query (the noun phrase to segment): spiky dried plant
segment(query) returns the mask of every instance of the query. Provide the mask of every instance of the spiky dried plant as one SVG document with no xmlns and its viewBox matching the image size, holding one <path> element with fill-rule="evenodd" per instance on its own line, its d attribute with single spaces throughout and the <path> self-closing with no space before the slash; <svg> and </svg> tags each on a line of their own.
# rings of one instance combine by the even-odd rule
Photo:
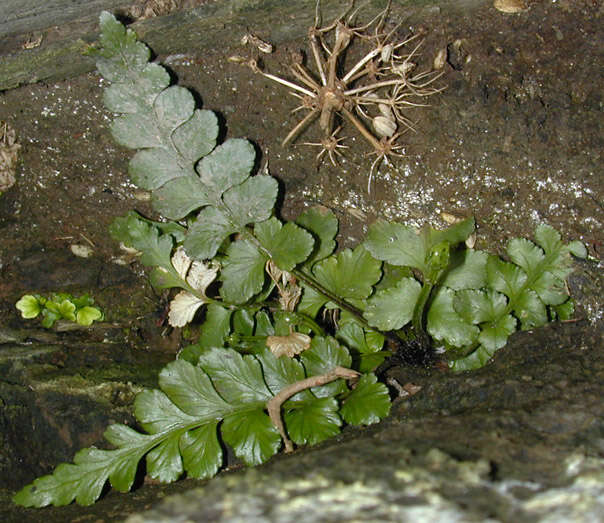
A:
<svg viewBox="0 0 604 523">
<path fill-rule="evenodd" d="M 308 34 L 310 50 L 316 71 L 312 73 L 304 64 L 301 55 L 292 56 L 290 72 L 295 82 L 263 71 L 254 59 L 245 61 L 253 71 L 290 88 L 291 94 L 302 102 L 293 112 L 307 111 L 306 115 L 292 128 L 283 141 L 282 146 L 291 143 L 313 122 L 318 119 L 322 138 L 319 142 L 305 142 L 322 148 L 317 156 L 318 163 L 327 156 L 334 166 L 346 147 L 340 134 L 345 121 L 351 123 L 371 146 L 376 157 L 372 163 L 368 183 L 369 192 L 372 174 L 382 162 L 392 157 L 402 157 L 403 146 L 398 140 L 405 131 L 414 130 L 413 122 L 403 114 L 407 108 L 425 106 L 421 99 L 442 91 L 443 87 L 434 87 L 433 83 L 442 73 L 435 71 L 416 72 L 415 58 L 422 43 L 417 34 L 396 41 L 395 35 L 401 24 L 386 32 L 384 28 L 390 8 L 390 1 L 385 10 L 367 24 L 356 27 L 352 25 L 359 9 L 352 11 L 352 3 L 345 13 L 327 26 L 321 27 L 320 7 L 317 1 L 315 21 Z M 346 71 L 345 53 L 355 39 L 368 44 L 369 50 Z M 410 52 L 404 54 L 403 47 L 415 43 Z"/>
</svg>

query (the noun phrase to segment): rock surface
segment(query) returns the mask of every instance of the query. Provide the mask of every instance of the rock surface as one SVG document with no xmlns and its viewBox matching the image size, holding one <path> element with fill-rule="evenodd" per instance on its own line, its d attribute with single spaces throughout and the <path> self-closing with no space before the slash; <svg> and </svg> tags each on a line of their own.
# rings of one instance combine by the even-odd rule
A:
<svg viewBox="0 0 604 523">
<path fill-rule="evenodd" d="M 0 197 L 0 386 L 2 433 L 0 520 L 7 521 L 151 521 L 387 520 L 466 521 L 597 521 L 602 511 L 604 443 L 602 309 L 602 200 L 602 67 L 604 43 L 600 7 L 587 0 L 531 3 L 528 10 L 512 15 L 494 10 L 491 1 L 427 2 L 419 23 L 406 19 L 400 31 L 429 29 L 419 62 L 423 66 L 446 49 L 443 81 L 449 88 L 430 101 L 432 108 L 414 108 L 419 133 L 406 136 L 406 157 L 376 173 L 371 195 L 366 192 L 370 158 L 353 136 L 343 165 L 314 167 L 315 150 L 299 145 L 285 150 L 278 144 L 294 123 L 289 114 L 296 104 L 283 90 L 227 59 L 242 50 L 239 38 L 249 27 L 277 45 L 275 54 L 265 58 L 269 72 L 287 71 L 290 50 L 308 47 L 302 38 L 314 17 L 314 0 L 286 16 L 274 9 L 252 21 L 250 4 L 274 8 L 275 1 L 253 2 L 240 0 L 144 22 L 136 30 L 170 66 L 181 84 L 194 89 L 203 99 L 203 106 L 220 112 L 227 124 L 224 136 L 250 136 L 284 188 L 283 215 L 290 218 L 309 205 L 320 203 L 333 209 L 340 219 L 340 246 L 354 245 L 364 236 L 364 227 L 378 217 L 419 225 L 427 222 L 440 227 L 441 211 L 477 216 L 479 248 L 502 253 L 502 244 L 512 236 L 530 237 L 536 223 L 547 222 L 560 230 L 565 241 L 581 239 L 588 247 L 592 260 L 578 263 L 570 283 L 581 320 L 517 335 L 490 366 L 478 372 L 456 376 L 433 369 L 393 368 L 389 376 L 417 394 L 398 400 L 390 418 L 379 426 L 345 434 L 318 447 L 278 457 L 259 469 L 230 471 L 205 484 L 188 480 L 171 485 L 141 484 L 129 495 L 110 492 L 94 506 L 25 510 L 9 503 L 14 490 L 72 456 L 82 445 L 99 444 L 105 423 L 127 420 L 131 393 L 143 386 L 153 386 L 157 369 L 184 340 L 163 337 L 162 299 L 149 289 L 137 264 L 119 268 L 112 263 L 122 254 L 106 230 L 112 219 L 134 208 L 147 215 L 151 209 L 127 178 L 128 153 L 115 146 L 107 129 L 109 116 L 102 108 L 102 86 L 96 75 L 69 76 L 87 70 L 78 59 L 84 40 L 68 39 L 58 55 L 60 68 L 35 62 L 52 49 L 30 49 L 0 60 L 22 75 L 15 83 L 30 82 L 41 75 L 58 83 L 30 85 L 0 96 L 0 119 L 11 123 L 22 146 L 16 184 Z M 48 333 L 19 319 L 13 305 L 24 292 L 91 292 L 111 325 L 93 331 Z M 83 260 L 69 254 L 69 244 L 86 241 L 95 245 L 93 257 Z M 341 12 L 341 2 L 324 0 L 326 20 Z M 160 505 L 160 499 L 189 489 Z M 195 17 L 201 12 L 224 18 Z M 94 41 L 94 27 L 85 41 Z"/>
<path fill-rule="evenodd" d="M 128 523 L 270 521 L 297 523 L 323 521 L 512 521 L 520 523 L 539 521 L 598 521 L 604 510 L 604 405 L 601 400 L 604 389 L 604 354 L 601 330 L 588 329 L 578 336 L 575 325 L 561 325 L 518 336 L 492 365 L 476 373 L 455 376 L 397 370 L 391 376 L 422 386 L 422 390 L 412 397 L 399 400 L 390 419 L 378 426 L 343 436 L 324 445 L 278 458 L 263 467 L 222 475 L 203 487 L 170 497 L 151 510 L 128 518 Z"/>
<path fill-rule="evenodd" d="M 604 363 L 603 328 L 569 322 L 514 336 L 504 351 L 498 352 L 493 363 L 478 372 L 455 375 L 435 369 L 392 368 L 388 377 L 422 388 L 412 396 L 396 399 L 391 416 L 381 424 L 357 431 L 346 431 L 341 436 L 313 448 L 298 449 L 294 454 L 278 456 L 262 467 L 227 471 L 207 482 L 183 481 L 167 486 L 144 484 L 128 495 L 111 492 L 92 507 L 71 506 L 36 510 L 11 506 L 5 493 L 6 506 L 0 510 L 3 521 L 35 520 L 43 515 L 46 521 L 73 521 L 85 518 L 108 522 L 126 520 L 130 523 L 188 521 L 369 521 L 512 521 L 520 523 L 538 521 L 597 521 L 604 507 Z M 64 402 L 71 397 L 73 410 L 91 401 L 81 399 L 84 380 L 80 380 L 78 391 L 64 391 Z M 105 415 L 104 394 L 97 394 L 93 409 L 97 418 Z M 108 416 L 124 415 L 123 405 L 113 405 Z M 45 396 L 38 390 L 38 403 L 43 405 Z M 40 357 L 33 350 L 30 358 Z"/>
</svg>

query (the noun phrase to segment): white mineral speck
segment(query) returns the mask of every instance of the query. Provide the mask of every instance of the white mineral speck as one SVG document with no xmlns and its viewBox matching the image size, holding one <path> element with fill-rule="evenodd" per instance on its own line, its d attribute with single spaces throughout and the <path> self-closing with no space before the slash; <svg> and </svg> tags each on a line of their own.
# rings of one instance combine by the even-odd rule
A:
<svg viewBox="0 0 604 523">
<path fill-rule="evenodd" d="M 69 246 L 71 251 L 75 256 L 83 258 L 87 258 L 91 257 L 94 251 L 91 247 L 86 245 L 80 244 L 73 244 Z"/>
</svg>

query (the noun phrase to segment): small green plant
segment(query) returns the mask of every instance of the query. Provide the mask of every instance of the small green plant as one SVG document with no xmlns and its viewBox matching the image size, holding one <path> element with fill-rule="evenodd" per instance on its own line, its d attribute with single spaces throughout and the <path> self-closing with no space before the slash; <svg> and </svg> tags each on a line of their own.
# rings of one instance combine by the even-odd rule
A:
<svg viewBox="0 0 604 523">
<path fill-rule="evenodd" d="M 470 249 L 450 249 L 469 235 L 469 221 L 462 222 L 444 231 L 425 230 L 421 233 L 403 225 L 379 221 L 370 227 L 365 246 L 375 257 L 395 266 L 410 267 L 420 276 L 420 283 L 413 277 L 404 277 L 395 285 L 379 291 L 371 298 L 365 316 L 373 327 L 381 329 L 399 329 L 410 320 L 416 332 L 422 332 L 424 317 L 427 333 L 447 349 L 451 368 L 458 371 L 476 369 L 485 365 L 495 352 L 506 344 L 508 337 L 519 329 L 525 330 L 540 326 L 552 320 L 570 318 L 575 309 L 569 296 L 565 280 L 572 270 L 572 255 L 583 258 L 587 256 L 586 248 L 579 242 L 563 244 L 559 233 L 548 225 L 539 225 L 535 232 L 535 243 L 525 239 L 513 239 L 508 243 L 506 251 L 509 261 L 482 251 Z"/>
<path fill-rule="evenodd" d="M 17 302 L 15 306 L 20 311 L 23 318 L 28 319 L 32 319 L 41 316 L 41 323 L 46 328 L 51 328 L 59 320 L 65 320 L 76 323 L 83 326 L 90 326 L 94 321 L 102 320 L 103 316 L 101 310 L 97 307 L 93 307 L 94 299 L 86 294 L 79 297 L 75 297 L 70 294 L 64 293 L 52 293 L 49 297 L 45 297 L 38 294 L 28 294 L 21 297 Z"/>
<path fill-rule="evenodd" d="M 227 444 L 244 463 L 254 465 L 266 461 L 283 446 L 289 452 L 297 445 L 314 444 L 339 433 L 343 424 L 364 425 L 378 422 L 390 412 L 389 393 L 373 371 L 395 350 L 429 349 L 436 343 L 444 346 L 456 371 L 482 367 L 515 330 L 531 328 L 572 313 L 572 305 L 564 281 L 571 269 L 571 255 L 586 256 L 580 243 L 563 244 L 558 233 L 545 224 L 536 228 L 535 243 L 515 238 L 507 246 L 508 261 L 464 246 L 475 227 L 472 217 L 441 231 L 427 226 L 420 230 L 381 220 L 371 226 L 363 245 L 335 252 L 338 223 L 333 213 L 322 207 L 308 209 L 294 222 L 282 222 L 274 214 L 278 183 L 266 174 L 254 174 L 255 148 L 246 140 L 230 139 L 217 146 L 218 124 L 213 112 L 196 109 L 191 92 L 171 85 L 165 69 L 149 60 L 149 50 L 108 13 L 102 13 L 98 70 L 111 84 L 105 91 L 105 105 L 118 114 L 110 129 L 118 144 L 137 150 L 128 169 L 136 185 L 151 191 L 153 207 L 169 221 L 153 222 L 133 212 L 114 221 L 110 233 L 127 248 L 139 251 L 141 263 L 151 268 L 150 280 L 157 289 L 179 289 L 171 301 L 168 319 L 172 326 L 183 327 L 198 317 L 201 321 L 199 341 L 185 348 L 159 375 L 159 390 L 146 390 L 136 397 L 134 411 L 142 432 L 120 424 L 111 425 L 104 434 L 115 450 L 84 449 L 77 453 L 72 464 L 60 464 L 52 474 L 39 478 L 16 494 L 13 501 L 24 506 L 95 502 L 108 481 L 119 491 L 130 490 L 140 461 L 145 458 L 147 475 L 167 483 L 185 475 L 196 478 L 211 478 L 224 465 L 223 446 Z"/>
</svg>

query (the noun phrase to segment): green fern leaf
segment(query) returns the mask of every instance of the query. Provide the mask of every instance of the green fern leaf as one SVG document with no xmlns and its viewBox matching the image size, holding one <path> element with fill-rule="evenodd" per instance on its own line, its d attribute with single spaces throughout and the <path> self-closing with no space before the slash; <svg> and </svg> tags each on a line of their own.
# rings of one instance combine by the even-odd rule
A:
<svg viewBox="0 0 604 523">
<path fill-rule="evenodd" d="M 276 358 L 267 348 L 261 353 L 255 356 L 261 364 L 265 374 L 265 381 L 272 394 L 275 395 L 281 390 L 290 384 L 302 380 L 306 377 L 305 370 L 301 362 L 296 359 L 284 357 Z M 289 401 L 295 401 L 308 400 L 313 397 L 309 391 L 301 391 L 292 397 Z"/>
<path fill-rule="evenodd" d="M 180 448 L 182 455 L 183 464 L 188 476 L 197 479 L 204 479 L 214 477 L 222 465 L 223 461 L 223 454 L 222 447 L 218 439 L 218 427 L 219 421 L 214 421 L 206 424 L 196 429 L 185 432 L 180 439 Z"/>
<path fill-rule="evenodd" d="M 124 75 L 124 69 L 128 72 L 136 72 L 144 69 L 150 57 L 150 52 L 146 45 L 137 41 L 136 34 L 131 29 L 127 29 L 110 13 L 103 11 L 100 16 L 100 41 L 102 48 L 98 53 L 100 57 L 97 62 L 97 67 L 103 76 L 111 81 L 122 79 Z"/>
<path fill-rule="evenodd" d="M 268 252 L 272 259 L 281 270 L 290 271 L 297 265 L 305 261 L 313 249 L 314 241 L 311 235 L 306 231 L 292 222 L 283 225 L 275 217 L 255 225 L 254 233 L 262 245 Z"/>
<path fill-rule="evenodd" d="M 527 274 L 519 267 L 511 263 L 506 262 L 493 255 L 489 255 L 487 263 L 487 282 L 490 287 L 506 295 L 510 300 L 514 300 L 522 291 L 528 280 Z"/>
<path fill-rule="evenodd" d="M 452 246 L 465 242 L 475 229 L 475 221 L 473 217 L 471 217 L 454 224 L 447 228 L 442 230 L 437 230 L 430 227 L 425 230 L 429 239 L 427 242 L 430 248 L 440 243 L 445 242 Z"/>
<path fill-rule="evenodd" d="M 204 418 L 211 420 L 218 419 L 222 413 L 229 411 L 229 404 L 216 392 L 208 375 L 200 372 L 197 368 L 182 360 L 177 360 L 167 365 L 160 373 L 159 378 L 160 387 L 174 405 L 181 411 L 197 419 Z"/>
<path fill-rule="evenodd" d="M 163 144 L 157 128 L 157 124 L 152 115 L 143 113 L 136 113 L 134 114 L 128 114 L 115 118 L 110 126 L 110 130 L 115 142 L 127 148 L 136 149 L 159 147 Z"/>
<path fill-rule="evenodd" d="M 336 337 L 339 341 L 344 343 L 351 353 L 354 363 L 354 368 L 364 373 L 372 371 L 386 359 L 392 353 L 382 349 L 385 339 L 384 335 L 376 331 L 362 328 L 356 321 L 350 321 L 343 324 L 336 332 Z"/>
<path fill-rule="evenodd" d="M 113 80 L 99 70 L 107 80 L 119 82 L 111 85 L 106 88 L 103 95 L 103 100 L 107 109 L 116 113 L 136 113 L 146 111 L 153 103 L 158 94 L 170 84 L 170 77 L 166 70 L 160 65 L 152 63 L 148 63 L 140 73 L 133 75 L 123 74 Z"/>
<path fill-rule="evenodd" d="M 212 151 L 212 153 L 202 159 L 197 166 L 197 170 L 203 183 L 208 189 L 210 193 L 215 195 L 216 199 L 227 190 L 242 183 L 249 177 L 255 161 L 255 152 L 253 146 L 249 141 L 242 139 L 230 139 Z"/>
<path fill-rule="evenodd" d="M 376 423 L 389 414 L 391 404 L 387 388 L 384 384 L 377 381 L 377 377 L 373 374 L 364 374 L 350 394 L 344 401 L 341 410 L 341 414 L 345 421 L 352 425 L 368 425 Z"/>
<path fill-rule="evenodd" d="M 330 257 L 316 264 L 313 269 L 313 273 L 319 283 L 335 294 L 345 299 L 365 299 L 372 293 L 374 284 L 378 281 L 381 275 L 381 263 L 370 255 L 361 245 L 352 250 L 346 249 L 335 256 Z"/>
<path fill-rule="evenodd" d="M 262 290 L 265 279 L 264 267 L 268 258 L 258 250 L 254 244 L 247 240 L 238 240 L 229 245 L 220 275 L 220 279 L 223 283 L 220 293 L 224 300 L 231 303 L 243 303 Z"/>
<path fill-rule="evenodd" d="M 265 175 L 259 175 L 247 179 L 242 183 L 232 187 L 224 193 L 223 198 L 225 204 L 229 210 L 229 218 L 240 230 L 250 223 L 262 222 L 270 217 L 276 200 L 278 189 L 277 181 L 272 177 Z"/>
<path fill-rule="evenodd" d="M 199 341 L 200 346 L 204 348 L 219 347 L 223 346 L 226 337 L 230 331 L 230 320 L 232 311 L 216 304 L 209 304 L 206 311 L 206 317 L 204 322 L 201 327 L 201 333 Z"/>
<path fill-rule="evenodd" d="M 262 463 L 279 450 L 281 443 L 280 433 L 265 412 L 267 402 L 280 390 L 307 377 L 328 372 L 336 366 L 350 366 L 350 354 L 332 338 L 315 337 L 310 349 L 303 353 L 302 362 L 288 359 L 278 359 L 267 350 L 257 357 L 241 355 L 233 350 L 210 348 L 200 356 L 198 367 L 182 359 L 169 363 L 160 374 L 160 390 L 146 390 L 136 396 L 134 412 L 139 424 L 149 434 L 143 434 L 123 425 L 112 425 L 106 430 L 105 438 L 117 448 L 113 450 L 85 449 L 77 453 L 72 464 L 60 464 L 52 474 L 37 479 L 14 496 L 14 502 L 24 506 L 66 505 L 74 500 L 80 504 L 90 504 L 97 500 L 108 480 L 117 490 L 126 491 L 131 489 L 139 461 L 146 456 L 147 472 L 150 476 L 164 482 L 174 481 L 185 473 L 192 477 L 205 478 L 213 476 L 221 466 L 223 457 L 219 436 L 249 465 Z M 318 442 L 337 433 L 342 423 L 336 394 L 346 394 L 345 402 L 341 409 L 349 423 L 372 423 L 387 414 L 389 406 L 384 386 L 376 383 L 372 374 L 362 379 L 352 393 L 343 380 L 300 392 L 286 402 L 283 407 L 285 421 L 292 438 L 300 444 Z M 374 403 L 373 413 L 369 406 Z"/>
<path fill-rule="evenodd" d="M 486 286 L 487 275 L 486 272 L 486 265 L 488 257 L 486 252 L 469 249 L 462 249 L 451 253 L 449 268 L 446 271 L 442 279 L 439 283 L 440 286 L 456 290 L 467 289 L 480 289 Z"/>
<path fill-rule="evenodd" d="M 476 370 L 485 366 L 489 362 L 493 355 L 493 352 L 489 352 L 485 347 L 481 345 L 466 356 L 454 360 L 449 363 L 449 367 L 455 372 L 459 372 Z"/>
<path fill-rule="evenodd" d="M 252 405 L 256 403 L 261 406 L 273 396 L 264 380 L 261 363 L 251 355 L 243 356 L 235 351 L 219 349 L 211 349 L 200 356 L 198 365 L 212 378 L 212 382 L 216 390 L 224 400 L 230 403 Z"/>
<path fill-rule="evenodd" d="M 423 272 L 426 268 L 425 264 L 425 260 L 427 253 L 427 247 L 425 243 L 425 238 L 421 236 L 415 228 L 397 223 L 391 223 L 383 220 L 379 220 L 370 226 L 364 245 L 371 254 L 377 259 L 385 261 L 393 265 L 400 266 L 408 266 L 417 268 Z"/>
<path fill-rule="evenodd" d="M 160 93 L 154 100 L 153 107 L 157 121 L 161 130 L 169 137 L 180 126 L 192 117 L 195 109 L 195 101 L 190 91 L 186 88 L 175 85 L 167 88 Z"/>
<path fill-rule="evenodd" d="M 332 254 L 336 246 L 335 237 L 338 230 L 338 221 L 332 211 L 322 206 L 315 206 L 305 211 L 296 219 L 296 223 L 314 235 L 316 240 L 313 252 L 309 259 L 306 261 L 306 265 L 311 266 L 316 262 L 323 259 Z"/>
<path fill-rule="evenodd" d="M 480 329 L 470 321 L 470 322 L 465 321 L 456 311 L 454 307 L 455 291 L 446 287 L 441 287 L 435 295 L 427 315 L 427 332 L 436 340 L 442 341 L 452 347 L 463 347 L 472 345 L 475 341 L 480 333 Z"/>
<path fill-rule="evenodd" d="M 219 131 L 218 119 L 213 111 L 196 109 L 192 117 L 175 130 L 172 136 L 172 142 L 182 157 L 186 158 L 191 162 L 195 162 L 207 155 L 214 149 Z"/>
<path fill-rule="evenodd" d="M 174 270 L 171 263 L 171 257 L 173 246 L 173 239 L 171 235 L 167 234 L 161 234 L 157 227 L 140 218 L 136 212 L 130 211 L 126 216 L 115 219 L 109 229 L 110 234 L 115 240 L 120 241 L 127 246 L 142 252 L 140 259 L 141 263 L 147 266 L 160 267 L 169 272 Z"/>
<path fill-rule="evenodd" d="M 162 148 L 151 148 L 137 152 L 130 162 L 129 167 L 129 174 L 135 184 L 140 187 L 146 190 L 153 190 L 158 188 L 173 179 L 189 174 L 181 167 L 178 156 Z"/>
<path fill-rule="evenodd" d="M 170 180 L 161 187 L 153 191 L 152 196 L 152 203 L 155 210 L 162 215 L 172 220 L 179 220 L 185 217 L 191 212 L 200 207 L 208 204 L 211 200 L 204 185 L 197 176 L 192 175 L 177 177 Z"/>
<path fill-rule="evenodd" d="M 343 423 L 338 413 L 339 406 L 337 401 L 331 397 L 324 397 L 313 401 L 299 402 L 290 401 L 286 403 L 285 408 L 284 420 L 287 427 L 289 437 L 298 445 L 315 445 L 338 434 Z"/>
<path fill-rule="evenodd" d="M 348 351 L 337 342 L 336 339 L 329 337 L 319 337 L 317 336 L 312 339 L 310 348 L 302 353 L 301 360 L 308 376 L 319 375 L 327 373 L 337 366 L 349 368 L 352 363 L 352 359 Z M 342 380 L 338 380 L 331 383 L 310 389 L 314 395 L 320 398 L 336 395 L 346 391 L 346 383 Z"/>
<path fill-rule="evenodd" d="M 163 483 L 168 483 L 176 481 L 182 474 L 184 470 L 183 464 L 180 452 L 179 444 L 181 433 L 180 431 L 175 431 L 161 443 L 146 455 L 146 466 L 147 474 L 150 478 L 155 479 Z"/>
<path fill-rule="evenodd" d="M 281 445 L 281 437 L 278 430 L 264 411 L 264 405 L 254 409 L 248 408 L 243 412 L 238 412 L 226 417 L 222 424 L 221 430 L 225 442 L 232 447 L 237 457 L 241 458 L 247 465 L 252 466 L 263 463 L 276 453 Z"/>
<path fill-rule="evenodd" d="M 354 250 L 346 249 L 335 255 L 330 256 L 316 263 L 311 272 L 318 283 L 333 294 L 353 303 L 357 306 L 362 307 L 366 298 L 373 292 L 373 287 L 381 277 L 381 262 L 372 257 L 370 253 L 362 246 L 358 246 Z M 325 305 L 331 307 L 336 305 L 328 303 L 329 299 L 308 286 L 304 286 L 304 294 L 299 305 L 298 310 L 314 317 L 320 308 Z"/>
<path fill-rule="evenodd" d="M 507 298 L 502 294 L 490 289 L 486 291 L 468 290 L 458 291 L 453 302 L 455 311 L 468 323 L 479 324 L 486 322 L 490 322 L 497 321 L 501 315 L 507 312 Z"/>
<path fill-rule="evenodd" d="M 530 289 L 525 289 L 517 298 L 513 305 L 513 311 L 516 317 L 520 320 L 522 329 L 527 330 L 532 328 L 541 326 L 547 323 L 548 317 L 546 307 L 536 292 Z"/>
<path fill-rule="evenodd" d="M 380 219 L 370 226 L 364 245 L 375 258 L 389 263 L 396 266 L 406 266 L 416 268 L 426 276 L 431 272 L 431 254 L 436 246 L 443 243 L 453 246 L 467 239 L 474 229 L 474 218 L 469 218 L 444 230 L 440 231 L 428 227 L 421 231 L 403 224 L 387 222 Z"/>
<path fill-rule="evenodd" d="M 419 282 L 412 278 L 404 278 L 399 281 L 395 287 L 385 290 L 379 291 L 369 299 L 368 304 L 363 315 L 370 325 L 384 331 L 400 329 L 412 319 L 415 307 L 419 297 L 422 288 Z"/>
<path fill-rule="evenodd" d="M 517 321 L 510 313 L 502 316 L 495 321 L 483 327 L 479 336 L 478 340 L 481 344 L 489 353 L 492 356 L 495 351 L 503 347 L 507 342 L 509 336 L 516 331 L 516 323 Z"/>
<path fill-rule="evenodd" d="M 508 242 L 506 251 L 512 262 L 513 262 L 524 270 L 526 274 L 530 276 L 536 272 L 544 262 L 545 256 L 543 251 L 529 240 L 521 238 L 515 238 Z"/>
<path fill-rule="evenodd" d="M 189 228 L 184 244 L 185 249 L 191 258 L 200 260 L 213 258 L 216 254 L 219 248 L 226 238 L 238 230 L 236 226 L 234 226 L 225 213 L 213 206 L 208 206 L 200 211 L 197 216 L 192 222 Z"/>
<path fill-rule="evenodd" d="M 81 450 L 75 455 L 73 464 L 60 464 L 51 475 L 42 476 L 19 491 L 13 498 L 14 503 L 28 507 L 41 507 L 51 504 L 57 506 L 69 504 L 74 500 L 81 505 L 90 505 L 98 499 L 108 479 L 113 483 L 118 490 L 127 491 L 131 487 L 139 460 L 151 448 L 155 446 L 161 438 L 140 434 L 127 427 L 112 425 L 106 432 L 106 436 L 114 440 L 120 439 L 121 449 L 110 451 L 91 448 Z"/>
</svg>

